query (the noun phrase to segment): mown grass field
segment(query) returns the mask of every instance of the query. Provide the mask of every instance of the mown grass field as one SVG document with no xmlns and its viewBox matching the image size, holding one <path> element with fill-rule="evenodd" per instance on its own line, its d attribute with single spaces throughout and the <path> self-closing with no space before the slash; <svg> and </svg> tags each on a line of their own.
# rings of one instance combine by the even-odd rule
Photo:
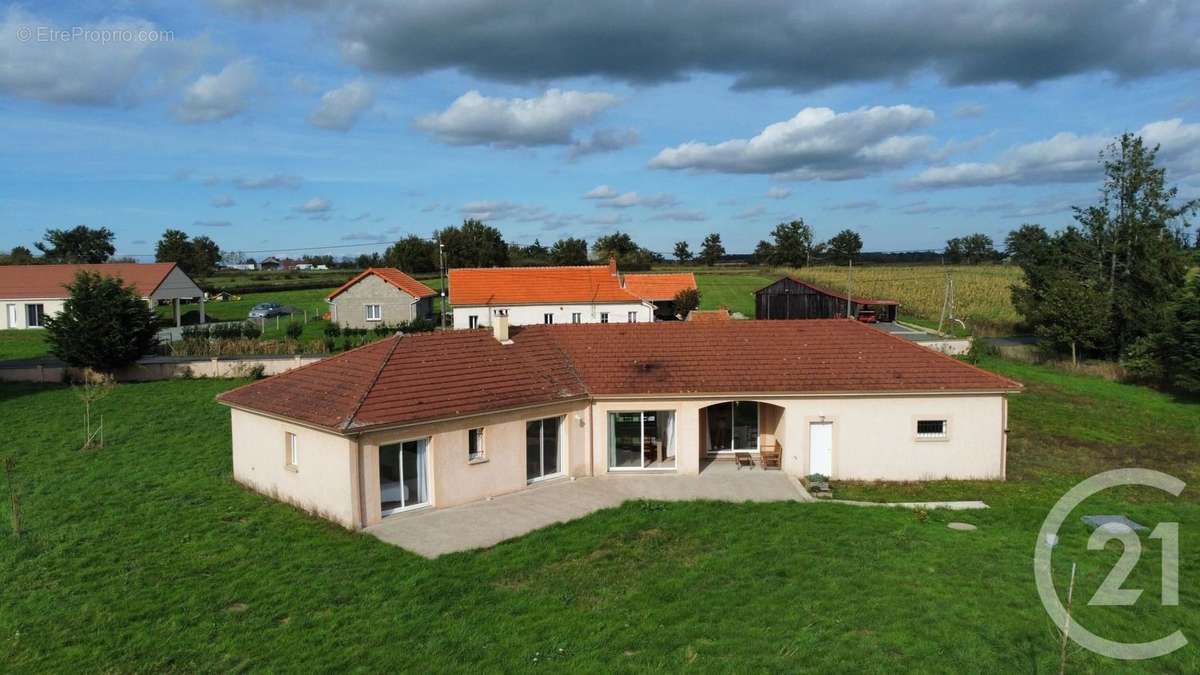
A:
<svg viewBox="0 0 1200 675">
<path fill-rule="evenodd" d="M 350 533 L 240 488 L 230 478 L 228 414 L 212 396 L 241 382 L 199 380 L 120 385 L 99 406 L 106 423 L 106 449 L 81 453 L 80 401 L 63 386 L 0 385 L 0 425 L 16 432 L 0 454 L 13 456 L 27 534 L 8 536 L 8 501 L 0 502 L 0 672 L 395 671 L 429 672 L 556 671 L 1057 672 L 1058 634 L 1038 602 L 1030 563 L 1036 532 L 1049 507 L 1078 476 L 1096 469 L 1135 464 L 1166 469 L 1194 479 L 1200 452 L 1200 406 L 1134 388 L 1030 366 L 990 361 L 987 366 L 1028 381 L 1029 391 L 1013 398 L 1009 483 L 836 486 L 839 496 L 947 495 L 985 497 L 993 507 L 987 511 L 918 513 L 822 504 L 630 503 L 484 550 L 425 560 L 362 535 Z M 1158 606 L 1158 543 L 1153 541 L 1125 587 L 1147 589 L 1133 607 L 1091 607 L 1086 604 L 1120 551 L 1085 552 L 1086 532 L 1075 517 L 1068 521 L 1054 565 L 1061 595 L 1071 559 L 1079 562 L 1074 617 L 1098 634 L 1131 641 L 1153 639 L 1179 628 L 1194 642 L 1162 660 L 1119 663 L 1071 646 L 1067 672 L 1197 672 L 1200 668 L 1200 595 L 1196 497 L 1191 487 L 1182 501 L 1156 493 L 1106 494 L 1089 503 L 1089 513 L 1125 513 L 1139 522 L 1180 521 L 1183 553 L 1179 607 Z M 967 520 L 980 528 L 967 534 L 946 529 L 949 520 Z"/>
<path fill-rule="evenodd" d="M 48 352 L 44 339 L 44 332 L 37 330 L 14 330 L 0 330 L 0 360 L 32 358 L 43 356 Z"/>
</svg>

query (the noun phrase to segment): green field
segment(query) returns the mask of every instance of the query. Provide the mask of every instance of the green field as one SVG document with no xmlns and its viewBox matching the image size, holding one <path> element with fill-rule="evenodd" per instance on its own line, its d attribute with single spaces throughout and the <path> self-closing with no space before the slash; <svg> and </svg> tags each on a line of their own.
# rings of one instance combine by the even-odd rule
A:
<svg viewBox="0 0 1200 675">
<path fill-rule="evenodd" d="M 1029 563 L 1036 532 L 1049 507 L 1077 476 L 1096 469 L 1133 464 L 1168 469 L 1194 482 L 1200 449 L 1200 404 L 1171 400 L 1157 393 L 1037 367 L 992 361 L 986 365 L 1030 382 L 1029 391 L 1012 399 L 1010 482 L 835 487 L 841 497 L 947 493 L 988 499 L 989 511 L 923 513 L 822 504 L 630 503 L 484 550 L 425 560 L 364 535 L 353 534 L 243 489 L 230 480 L 229 415 L 212 397 L 239 382 L 195 380 L 120 385 L 98 408 L 105 420 L 107 448 L 81 453 L 80 400 L 62 386 L 0 385 L 0 426 L 20 431 L 1 453 L 13 456 L 27 534 L 9 538 L 7 484 L 0 483 L 0 672 L 416 671 L 420 672 L 561 671 L 1057 672 L 1058 634 L 1038 602 Z M 1075 618 L 1099 634 L 1132 641 L 1156 638 L 1179 627 L 1191 640 L 1200 633 L 1196 521 L 1200 513 L 1193 488 L 1189 499 L 1172 501 L 1160 494 L 1107 494 L 1090 506 L 1098 513 L 1124 513 L 1141 522 L 1182 521 L 1180 607 L 1159 607 L 1156 541 L 1124 586 L 1147 590 L 1134 607 L 1090 607 L 1086 602 L 1119 555 L 1115 546 L 1102 553 L 1083 551 L 1086 532 L 1071 519 L 1054 567 L 1062 585 L 1070 558 L 1080 563 Z M 1200 652 L 1194 642 L 1178 653 L 1153 661 L 1118 663 L 1071 646 L 1067 672 L 1198 672 Z M 952 519 L 979 525 L 977 532 L 954 532 L 944 526 Z"/>
<path fill-rule="evenodd" d="M 749 271 L 727 272 L 705 272 L 697 271 L 695 275 L 701 295 L 701 309 L 710 310 L 724 306 L 732 312 L 739 312 L 752 320 L 755 316 L 755 291 L 775 281 L 780 276 L 767 272 Z"/>
<path fill-rule="evenodd" d="M 47 348 L 44 338 L 45 333 L 40 330 L 17 330 L 0 330 L 0 360 L 32 358 L 46 356 Z"/>
</svg>

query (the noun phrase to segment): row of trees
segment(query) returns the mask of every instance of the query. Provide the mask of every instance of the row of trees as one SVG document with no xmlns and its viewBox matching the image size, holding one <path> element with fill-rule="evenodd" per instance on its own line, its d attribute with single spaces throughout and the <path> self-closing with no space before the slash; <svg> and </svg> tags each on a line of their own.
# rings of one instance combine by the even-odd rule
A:
<svg viewBox="0 0 1200 675">
<path fill-rule="evenodd" d="M 1122 360 L 1132 375 L 1192 392 L 1200 392 L 1200 276 L 1187 282 L 1188 267 L 1196 262 L 1194 253 L 1188 251 L 1188 217 L 1196 212 L 1200 200 L 1179 200 L 1177 188 L 1166 185 L 1165 170 L 1156 165 L 1157 148 L 1147 148 L 1140 137 L 1125 133 L 1107 148 L 1102 158 L 1104 176 L 1099 203 L 1085 208 L 1075 207 L 1075 224 L 1052 235 L 1037 224 L 1025 224 L 1006 238 L 1006 253 L 1025 273 L 1024 284 L 1012 290 L 1013 304 L 1049 349 L 1070 354 L 1074 360 L 1083 354 Z"/>
</svg>

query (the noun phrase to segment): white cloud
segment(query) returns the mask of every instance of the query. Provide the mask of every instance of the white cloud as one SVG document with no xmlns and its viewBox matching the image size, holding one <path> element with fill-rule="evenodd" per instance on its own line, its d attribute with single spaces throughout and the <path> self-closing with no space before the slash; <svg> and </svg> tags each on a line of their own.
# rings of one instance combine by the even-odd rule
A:
<svg viewBox="0 0 1200 675">
<path fill-rule="evenodd" d="M 416 122 L 416 127 L 430 132 L 442 142 L 457 145 L 490 145 L 498 147 L 514 147 L 570 144 L 575 127 L 588 121 L 601 112 L 617 104 L 617 97 L 608 93 L 571 91 L 550 89 L 537 98 L 518 98 L 508 99 L 487 97 L 473 90 L 462 95 L 445 111 L 420 117 Z"/>
<path fill-rule="evenodd" d="M 374 91 L 368 83 L 360 79 L 323 94 L 317 107 L 308 118 L 309 123 L 320 128 L 347 131 L 355 124 L 362 113 L 373 105 L 375 100 Z"/>
<path fill-rule="evenodd" d="M 701 222 L 707 220 L 707 216 L 704 212 L 697 210 L 685 210 L 666 211 L 655 215 L 653 220 L 658 220 L 678 222 Z"/>
<path fill-rule="evenodd" d="M 210 201 L 211 206 L 215 208 L 226 208 L 234 206 L 236 202 L 232 197 L 223 195 L 221 196 L 214 196 Z"/>
<path fill-rule="evenodd" d="M 600 185 L 585 193 L 584 198 L 587 199 L 610 199 L 618 196 L 618 193 L 611 187 L 607 185 Z"/>
<path fill-rule="evenodd" d="M 805 108 L 791 119 L 770 125 L 752 139 L 731 139 L 715 145 L 694 141 L 660 151 L 649 163 L 650 168 L 737 173 L 772 174 L 795 180 L 843 180 L 861 177 L 908 164 L 927 155 L 932 139 L 926 136 L 905 136 L 900 134 L 931 124 L 935 116 L 931 110 L 906 105 L 866 107 L 841 114 L 827 108 Z"/>
<path fill-rule="evenodd" d="M 760 205 L 745 210 L 734 215 L 733 218 L 737 220 L 752 220 L 760 218 L 766 215 L 767 209 Z"/>
<path fill-rule="evenodd" d="M 231 227 L 232 223 L 229 221 L 193 221 L 193 227 L 212 228 L 220 228 Z"/>
<path fill-rule="evenodd" d="M 219 73 L 202 75 L 186 89 L 182 100 L 175 108 L 175 117 L 184 123 L 206 123 L 225 119 L 235 116 L 244 110 L 251 94 L 257 83 L 257 78 L 253 64 L 249 59 L 242 59 L 226 65 Z"/>
<path fill-rule="evenodd" d="M 10 96 L 56 104 L 87 105 L 131 105 L 179 83 L 192 71 L 208 48 L 205 40 L 163 39 L 166 34 L 156 24 L 144 20 L 123 18 L 64 26 L 11 5 L 0 17 L 0 95 Z M 106 41 L 70 38 L 73 30 L 102 31 L 145 39 Z M 53 40 L 53 35 L 65 34 L 69 37 Z"/>
<path fill-rule="evenodd" d="M 329 200 L 318 197 L 313 197 L 297 208 L 297 210 L 306 213 L 321 213 L 328 212 L 333 207 Z"/>
<path fill-rule="evenodd" d="M 774 199 L 784 199 L 788 197 L 792 194 L 791 190 L 778 186 L 770 188 L 766 193 L 766 197 Z"/>
<path fill-rule="evenodd" d="M 972 187 L 1005 184 L 1025 185 L 1055 183 L 1087 182 L 1096 180 L 1102 171 L 1097 156 L 1114 138 L 1110 135 L 1091 135 L 1081 136 L 1068 132 L 1061 132 L 1048 139 L 1016 146 L 1006 151 L 995 161 L 962 163 L 925 169 L 903 184 L 910 189 Z M 1190 124 L 1177 118 L 1148 123 L 1134 133 L 1142 137 L 1149 146 L 1160 145 L 1159 160 L 1172 171 L 1178 172 L 1177 179 L 1200 171 L 1200 123 Z"/>
</svg>

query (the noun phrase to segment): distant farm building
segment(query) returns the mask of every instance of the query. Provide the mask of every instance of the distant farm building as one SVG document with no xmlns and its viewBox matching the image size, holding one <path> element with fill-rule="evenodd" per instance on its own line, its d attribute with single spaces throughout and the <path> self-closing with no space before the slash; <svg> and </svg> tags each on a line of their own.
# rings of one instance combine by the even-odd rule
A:
<svg viewBox="0 0 1200 675">
<path fill-rule="evenodd" d="M 847 294 L 825 288 L 791 277 L 783 277 L 778 280 L 756 291 L 756 319 L 762 320 L 817 319 L 840 318 L 848 316 L 858 317 L 860 310 L 874 311 L 878 321 L 895 321 L 899 303 L 893 300 L 872 299 L 853 296 L 847 299 Z"/>
</svg>

